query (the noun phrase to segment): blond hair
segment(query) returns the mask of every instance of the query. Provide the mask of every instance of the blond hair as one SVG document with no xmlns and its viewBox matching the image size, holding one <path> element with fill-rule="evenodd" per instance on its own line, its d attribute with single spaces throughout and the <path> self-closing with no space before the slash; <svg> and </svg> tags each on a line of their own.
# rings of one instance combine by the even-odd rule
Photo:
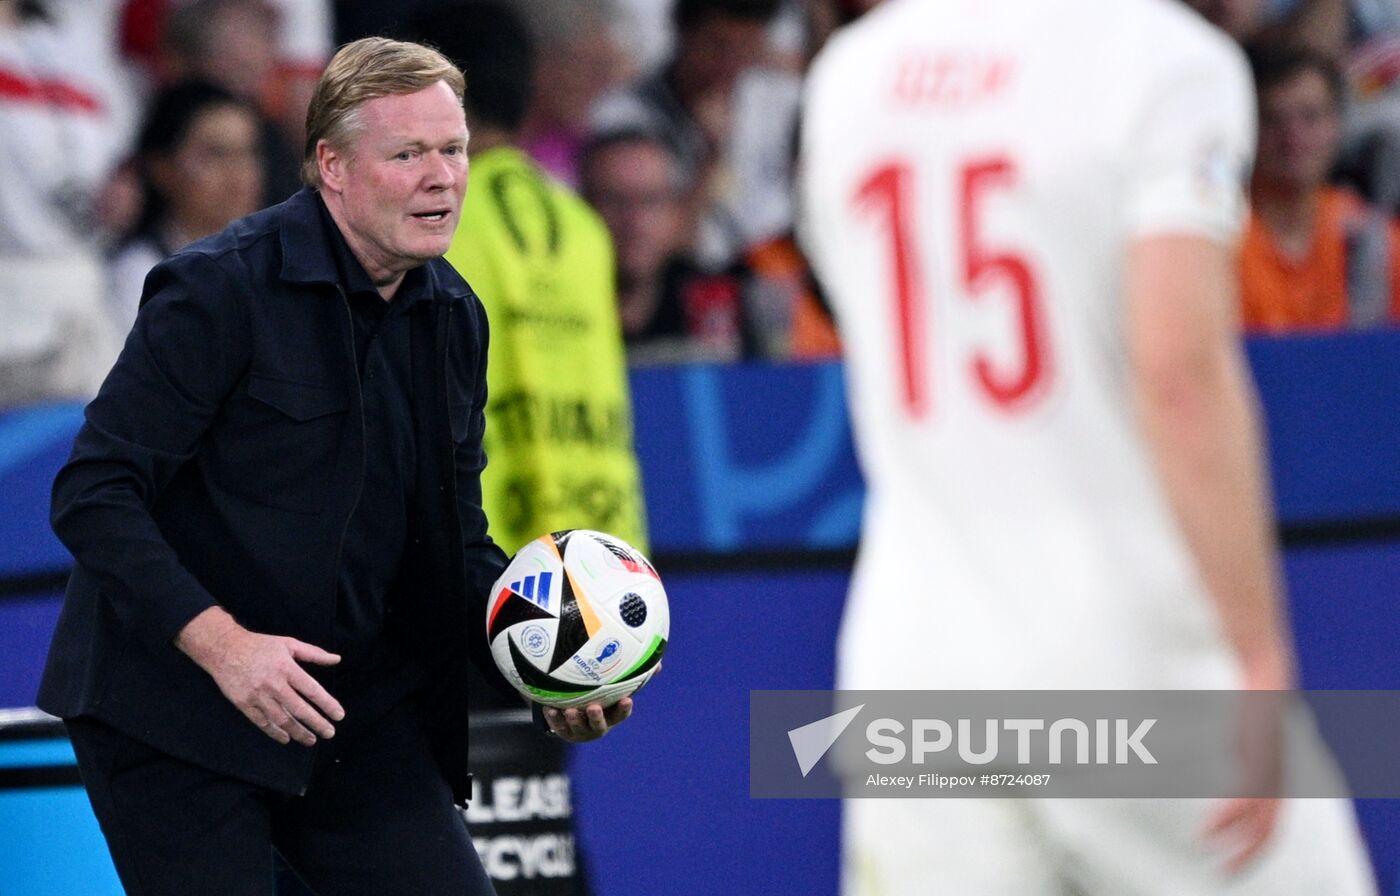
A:
<svg viewBox="0 0 1400 896">
<path fill-rule="evenodd" d="M 408 94 L 431 86 L 439 81 L 446 82 L 461 103 L 465 90 L 464 77 L 458 68 L 439 52 L 423 45 L 371 36 L 348 44 L 338 50 L 319 79 L 309 103 L 306 122 L 306 140 L 301 173 L 303 182 L 318 189 L 321 184 L 316 148 L 322 139 L 338 149 L 345 149 L 362 124 L 358 110 L 364 102 L 384 96 Z"/>
</svg>

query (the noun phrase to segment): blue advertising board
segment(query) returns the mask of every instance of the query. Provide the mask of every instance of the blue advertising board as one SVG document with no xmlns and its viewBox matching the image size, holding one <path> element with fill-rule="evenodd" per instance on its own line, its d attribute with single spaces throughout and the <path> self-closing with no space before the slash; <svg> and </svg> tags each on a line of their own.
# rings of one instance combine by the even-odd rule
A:
<svg viewBox="0 0 1400 896">
<path fill-rule="evenodd" d="M 818 550 L 853 547 L 858 535 L 863 487 L 849 426 L 841 366 L 831 363 L 808 365 L 700 365 L 638 369 L 632 375 L 637 450 L 642 467 L 652 543 L 658 552 L 726 554 L 745 551 Z M 1269 431 L 1274 494 L 1281 522 L 1290 526 L 1400 519 L 1400 332 L 1251 340 L 1248 349 Z M 0 413 L 0 577 L 65 569 L 70 559 L 48 529 L 48 488 L 82 419 L 79 406 L 61 403 Z"/>
<path fill-rule="evenodd" d="M 660 551 L 702 551 L 720 553 L 773 548 L 833 548 L 854 546 L 858 533 L 863 488 L 851 441 L 840 366 L 820 365 L 654 368 L 635 371 L 632 380 L 637 449 L 642 469 L 653 545 Z"/>
</svg>

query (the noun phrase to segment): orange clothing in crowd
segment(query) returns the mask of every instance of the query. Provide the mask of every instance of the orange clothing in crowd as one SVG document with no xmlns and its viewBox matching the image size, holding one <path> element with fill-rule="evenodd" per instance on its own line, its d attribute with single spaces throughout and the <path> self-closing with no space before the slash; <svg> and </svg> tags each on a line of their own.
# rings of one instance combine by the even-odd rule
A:
<svg viewBox="0 0 1400 896">
<path fill-rule="evenodd" d="M 1297 330 L 1336 329 L 1400 322 L 1400 226 L 1350 192 L 1336 187 L 1321 190 L 1313 238 L 1307 255 L 1296 259 L 1286 256 L 1257 212 L 1251 215 L 1241 250 L 1242 311 L 1245 330 L 1252 332 L 1285 332 Z"/>
<path fill-rule="evenodd" d="M 788 357 L 793 360 L 819 360 L 840 357 L 840 340 L 831 316 L 815 293 L 815 284 L 806 261 L 791 235 L 773 239 L 750 249 L 744 258 L 757 277 L 780 287 L 791 296 L 791 330 L 789 334 Z"/>
</svg>

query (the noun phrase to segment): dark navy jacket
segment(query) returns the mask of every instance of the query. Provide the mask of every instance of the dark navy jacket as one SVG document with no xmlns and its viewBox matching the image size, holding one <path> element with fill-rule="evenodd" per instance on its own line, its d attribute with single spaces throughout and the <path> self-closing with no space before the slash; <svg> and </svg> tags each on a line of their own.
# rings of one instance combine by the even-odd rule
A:
<svg viewBox="0 0 1400 896">
<path fill-rule="evenodd" d="M 89 407 L 70 459 L 53 484 L 52 523 L 76 561 L 40 689 L 39 706 L 60 717 L 93 716 L 173 756 L 291 794 L 306 789 L 313 750 L 274 743 L 223 697 L 211 678 L 172 644 L 187 621 L 216 602 L 252 631 L 290 636 L 331 649 L 341 545 L 364 475 L 364 427 L 350 317 L 314 193 L 306 189 L 286 202 L 239 221 L 162 262 L 148 277 L 141 313 L 114 369 Z M 507 558 L 489 538 L 480 497 L 488 330 L 484 310 L 468 285 L 440 258 L 426 265 L 433 300 L 412 307 L 412 398 L 418 470 L 403 577 L 387 627 L 404 652 L 428 665 L 432 682 L 426 705 L 436 754 L 459 799 L 465 797 L 468 657 L 489 682 L 508 691 L 485 645 L 485 601 Z M 333 669 L 308 667 L 334 693 Z"/>
</svg>

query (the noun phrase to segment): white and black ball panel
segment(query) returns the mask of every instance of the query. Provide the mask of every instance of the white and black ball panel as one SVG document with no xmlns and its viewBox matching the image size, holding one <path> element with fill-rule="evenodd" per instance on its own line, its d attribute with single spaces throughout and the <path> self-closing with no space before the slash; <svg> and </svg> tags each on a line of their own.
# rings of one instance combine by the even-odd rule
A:
<svg viewBox="0 0 1400 896">
<path fill-rule="evenodd" d="M 512 685 L 534 701 L 555 706 L 582 705 L 593 702 L 611 703 L 636 690 L 654 674 L 669 637 L 669 613 L 664 588 L 653 566 L 640 552 L 613 536 L 588 530 L 570 530 L 540 537 L 521 549 L 495 584 L 488 607 L 487 631 L 494 659 Z"/>
</svg>

